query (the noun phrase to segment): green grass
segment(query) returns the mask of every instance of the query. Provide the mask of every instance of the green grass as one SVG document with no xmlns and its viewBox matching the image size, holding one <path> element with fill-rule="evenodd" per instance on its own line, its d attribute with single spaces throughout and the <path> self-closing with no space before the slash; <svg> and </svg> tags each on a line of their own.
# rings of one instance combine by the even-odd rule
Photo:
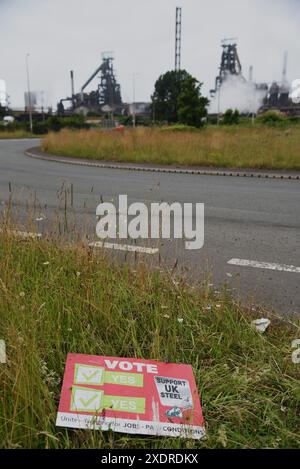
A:
<svg viewBox="0 0 300 469">
<path fill-rule="evenodd" d="M 0 365 L 0 448 L 250 448 L 300 448 L 300 390 L 299 385 L 300 365 L 293 365 L 291 342 L 300 337 L 300 323 L 284 322 L 272 317 L 272 325 L 264 336 L 252 329 L 251 320 L 267 313 L 259 311 L 253 313 L 233 302 L 226 292 L 215 296 L 206 285 L 191 288 L 182 283 L 175 283 L 168 272 L 150 271 L 141 263 L 134 269 L 109 263 L 102 253 L 93 254 L 83 245 L 70 246 L 44 241 L 20 241 L 3 232 L 0 236 L 0 337 L 6 341 L 8 362 Z M 131 357 L 192 364 L 201 398 L 206 423 L 207 439 L 200 442 L 167 438 L 132 436 L 110 432 L 69 430 L 55 427 L 55 421 L 67 352 L 126 357 Z"/>
<path fill-rule="evenodd" d="M 32 138 L 36 137 L 29 132 L 24 130 L 17 130 L 11 131 L 0 129 L 0 140 L 3 139 L 9 139 L 28 138 Z"/>
<path fill-rule="evenodd" d="M 174 131 L 166 129 L 151 129 L 147 128 L 127 129 L 122 132 L 106 132 L 98 130 L 83 130 L 77 131 L 66 129 L 58 133 L 49 133 L 43 141 L 42 146 L 44 151 L 54 154 L 73 157 L 124 162 L 196 166 L 266 169 L 300 170 L 300 125 L 293 125 L 289 128 L 255 127 L 208 127 L 200 130 L 186 131 Z"/>
</svg>

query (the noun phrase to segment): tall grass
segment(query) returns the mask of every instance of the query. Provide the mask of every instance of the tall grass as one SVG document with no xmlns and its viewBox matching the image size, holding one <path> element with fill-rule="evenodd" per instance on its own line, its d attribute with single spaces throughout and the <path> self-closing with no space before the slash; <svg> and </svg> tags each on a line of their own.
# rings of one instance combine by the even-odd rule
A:
<svg viewBox="0 0 300 469">
<path fill-rule="evenodd" d="M 199 131 L 175 132 L 144 128 L 128 129 L 123 132 L 106 132 L 94 130 L 88 131 L 84 130 L 78 131 L 64 130 L 57 134 L 52 133 L 45 137 L 42 146 L 45 152 L 61 155 L 92 159 L 148 163 L 199 166 L 271 169 L 287 169 L 300 170 L 300 127 L 294 126 L 289 129 L 263 127 L 247 128 L 235 127 L 206 128 Z"/>
<path fill-rule="evenodd" d="M 94 254 L 82 244 L 71 246 L 40 240 L 19 241 L 4 231 L 0 236 L 0 338 L 6 340 L 8 361 L 0 366 L 0 447 L 5 448 L 151 448 L 283 448 L 300 446 L 300 391 L 299 386 L 300 368 L 291 362 L 291 341 L 300 337 L 300 323 L 282 322 L 272 317 L 272 325 L 263 337 L 251 327 L 251 320 L 266 312 L 253 313 L 233 302 L 226 293 L 216 297 L 206 285 L 193 288 L 175 283 L 168 272 L 150 271 L 141 262 L 133 271 L 127 267 L 109 263 L 102 253 Z M 141 358 L 192 364 L 202 402 L 207 430 L 207 439 L 200 442 L 167 438 L 132 436 L 108 432 L 79 431 L 55 427 L 55 420 L 67 352 Z"/>
</svg>

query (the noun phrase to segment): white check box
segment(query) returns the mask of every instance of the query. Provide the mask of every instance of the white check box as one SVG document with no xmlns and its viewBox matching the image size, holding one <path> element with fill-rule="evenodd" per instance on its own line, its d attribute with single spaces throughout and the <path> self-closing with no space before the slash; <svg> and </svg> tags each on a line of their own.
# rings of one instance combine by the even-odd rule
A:
<svg viewBox="0 0 300 469">
<path fill-rule="evenodd" d="M 75 368 L 74 383 L 77 384 L 82 384 L 95 385 L 99 386 L 103 385 L 104 379 L 104 375 L 105 369 L 102 367 L 85 365 L 81 364 L 75 364 Z"/>
<path fill-rule="evenodd" d="M 73 386 L 71 400 L 71 405 L 70 410 L 73 411 L 96 413 L 100 411 L 102 407 L 103 394 L 104 394 L 102 390 L 98 390 L 87 388 Z"/>
</svg>

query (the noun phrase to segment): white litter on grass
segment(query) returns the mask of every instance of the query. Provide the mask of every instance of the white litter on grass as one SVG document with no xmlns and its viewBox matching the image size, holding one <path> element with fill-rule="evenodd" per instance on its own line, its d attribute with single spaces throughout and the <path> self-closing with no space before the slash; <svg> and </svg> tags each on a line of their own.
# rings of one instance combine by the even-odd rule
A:
<svg viewBox="0 0 300 469">
<path fill-rule="evenodd" d="M 39 239 L 43 236 L 42 235 L 41 233 L 35 233 L 19 231 L 12 230 L 11 232 L 9 229 L 8 233 L 16 237 L 23 239 Z M 0 233 L 2 233 L 6 230 L 0 229 Z"/>
<path fill-rule="evenodd" d="M 1 364 L 5 364 L 6 362 L 6 345 L 4 340 L 0 340 L 0 362 Z"/>
<path fill-rule="evenodd" d="M 252 326 L 256 328 L 257 331 L 261 333 L 265 333 L 268 328 L 271 324 L 271 322 L 270 320 L 265 318 L 260 318 L 262 319 L 258 319 L 251 322 Z"/>
</svg>

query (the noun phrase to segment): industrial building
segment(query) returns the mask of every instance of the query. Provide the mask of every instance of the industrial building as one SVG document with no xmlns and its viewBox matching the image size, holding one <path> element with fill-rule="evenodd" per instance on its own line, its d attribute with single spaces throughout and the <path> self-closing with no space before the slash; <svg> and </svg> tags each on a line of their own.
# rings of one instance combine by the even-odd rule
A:
<svg viewBox="0 0 300 469">
<path fill-rule="evenodd" d="M 284 54 L 284 60 L 282 78 L 281 82 L 274 81 L 271 83 L 255 83 L 253 80 L 253 67 L 250 67 L 248 80 L 244 77 L 241 63 L 237 49 L 237 44 L 234 39 L 222 40 L 222 48 L 221 63 L 219 69 L 219 73 L 215 81 L 215 88 L 211 90 L 210 94 L 212 99 L 220 99 L 222 92 L 222 88 L 225 88 L 227 83 L 230 82 L 237 88 L 243 89 L 245 94 L 251 94 L 252 87 L 255 102 L 254 107 L 250 103 L 248 106 L 248 113 L 262 113 L 271 110 L 279 111 L 289 116 L 300 116 L 300 105 L 291 99 L 291 85 L 287 79 L 287 53 Z M 228 108 L 232 107 L 228 102 Z"/>
<path fill-rule="evenodd" d="M 230 108 L 237 108 L 243 114 L 253 114 L 262 113 L 269 110 L 278 110 L 289 116 L 300 116 L 300 104 L 291 98 L 291 86 L 287 79 L 287 52 L 284 57 L 282 80 L 269 83 L 256 83 L 253 79 L 253 67 L 250 67 L 248 78 L 244 75 L 241 61 L 239 57 L 236 39 L 224 39 L 222 43 L 222 51 L 220 64 L 214 87 L 210 92 L 211 101 L 214 105 L 209 108 L 209 114 L 220 114 Z M 151 103 L 134 103 L 128 104 L 123 102 L 121 92 L 121 86 L 117 79 L 114 67 L 114 58 L 111 52 L 102 53 L 102 59 L 100 64 L 79 89 L 75 91 L 74 80 L 74 71 L 70 71 L 70 95 L 60 100 L 57 106 L 57 115 L 64 116 L 75 114 L 95 115 L 112 120 L 114 115 L 151 117 Z M 174 68 L 176 72 L 181 70 L 182 18 L 182 9 L 177 6 L 175 21 L 175 61 Z M 39 99 L 37 92 L 25 92 L 25 112 L 29 111 L 38 113 L 41 111 L 44 115 L 44 98 Z M 6 88 L 4 80 L 0 80 L 0 106 L 8 107 Z M 231 98 L 225 99 L 226 91 L 231 85 Z M 236 105 L 237 94 L 244 103 L 240 107 Z M 87 91 L 92 82 L 96 84 L 91 91 Z M 52 115 L 52 110 L 48 109 L 47 113 Z"/>
<path fill-rule="evenodd" d="M 113 58 L 112 54 L 104 53 L 102 56 L 102 62 L 83 85 L 78 93 L 75 93 L 74 84 L 74 71 L 70 72 L 71 80 L 71 96 L 60 100 L 57 110 L 58 114 L 62 115 L 70 113 L 80 113 L 86 115 L 89 113 L 97 114 L 97 115 L 114 113 L 115 114 L 123 114 L 125 107 L 122 101 L 120 84 L 117 81 L 114 70 L 113 63 Z M 99 81 L 96 89 L 90 92 L 86 92 L 86 87 L 97 77 Z M 64 103 L 69 103 L 66 107 Z"/>
<path fill-rule="evenodd" d="M 287 52 L 284 57 L 283 73 L 281 82 L 263 83 L 256 83 L 253 79 L 253 67 L 250 67 L 248 79 L 244 77 L 242 65 L 238 52 L 236 39 L 224 39 L 222 43 L 221 61 L 214 88 L 210 93 L 212 105 L 209 110 L 210 114 L 220 114 L 230 108 L 236 108 L 244 115 L 261 113 L 271 109 L 280 111 L 290 116 L 300 116 L 300 105 L 290 98 L 291 86 L 287 79 Z M 151 116 L 151 103 L 136 103 L 126 104 L 122 101 L 120 85 L 117 80 L 113 65 L 113 57 L 111 53 L 104 53 L 102 57 L 102 63 L 76 93 L 74 89 L 74 72 L 71 70 L 71 96 L 60 100 L 57 109 L 58 115 L 66 115 L 75 113 L 103 115 L 132 115 Z M 182 9 L 177 6 L 175 21 L 175 71 L 179 71 L 181 67 L 182 21 Z M 94 90 L 87 92 L 86 88 L 98 77 L 98 84 Z M 226 100 L 226 91 L 230 90 L 229 96 Z M 222 105 L 226 108 L 221 108 L 221 94 L 222 96 Z"/>
</svg>

